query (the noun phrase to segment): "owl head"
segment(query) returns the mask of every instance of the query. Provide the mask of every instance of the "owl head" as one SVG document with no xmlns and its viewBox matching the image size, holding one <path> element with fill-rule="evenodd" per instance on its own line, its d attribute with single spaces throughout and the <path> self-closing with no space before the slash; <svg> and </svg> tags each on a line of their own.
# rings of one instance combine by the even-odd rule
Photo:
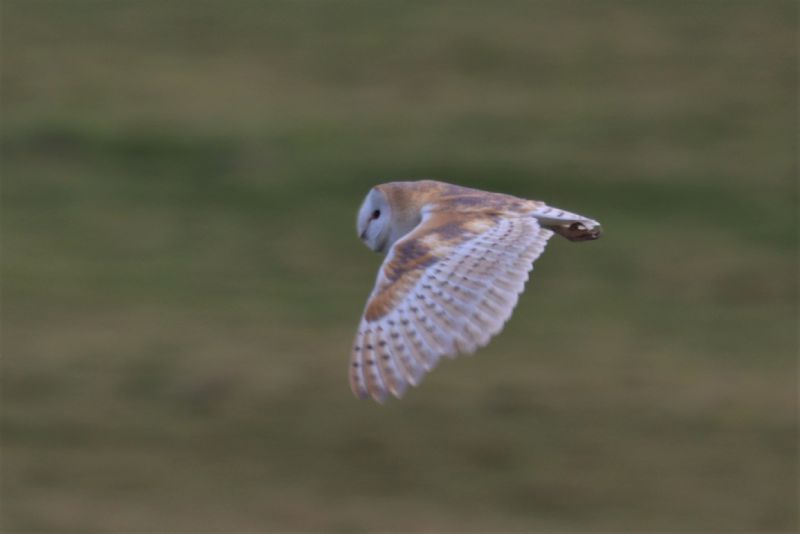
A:
<svg viewBox="0 0 800 534">
<path fill-rule="evenodd" d="M 369 191 L 360 208 L 357 217 L 357 233 L 366 246 L 375 252 L 386 253 L 395 242 L 413 229 L 421 220 L 421 205 L 403 189 L 401 182 L 385 184 L 375 187 Z"/>
</svg>

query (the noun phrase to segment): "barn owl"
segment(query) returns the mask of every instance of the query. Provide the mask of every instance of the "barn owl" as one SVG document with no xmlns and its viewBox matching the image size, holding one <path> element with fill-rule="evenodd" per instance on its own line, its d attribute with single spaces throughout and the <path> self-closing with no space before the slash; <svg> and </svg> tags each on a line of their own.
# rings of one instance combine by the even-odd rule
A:
<svg viewBox="0 0 800 534">
<path fill-rule="evenodd" d="M 410 385 L 417 386 L 425 374 L 433 369 L 441 357 L 473 352 L 499 333 L 511 315 L 536 260 L 542 253 L 549 238 L 556 233 L 572 241 L 595 240 L 602 234 L 597 221 L 535 201 L 428 180 L 410 182 L 395 182 L 379 185 L 370 190 L 357 214 L 357 233 L 368 248 L 386 255 L 365 308 L 352 350 L 349 374 L 351 389 L 356 396 L 384 402 L 390 394 L 400 399 Z"/>
</svg>

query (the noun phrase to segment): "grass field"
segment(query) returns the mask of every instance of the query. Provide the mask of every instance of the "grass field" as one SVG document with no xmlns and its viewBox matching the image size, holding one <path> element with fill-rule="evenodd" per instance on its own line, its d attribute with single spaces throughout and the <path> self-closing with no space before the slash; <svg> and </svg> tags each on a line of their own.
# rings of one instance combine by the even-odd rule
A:
<svg viewBox="0 0 800 534">
<path fill-rule="evenodd" d="M 78 1 L 2 1 L 2 529 L 9 532 L 324 531 L 474 531 L 777 532 L 797 529 L 797 60 L 797 5 L 791 1 L 510 1 L 506 2 Z M 600 219 L 607 235 L 590 245 L 553 239 L 505 332 L 477 355 L 445 363 L 402 401 L 379 406 L 352 398 L 345 380 L 350 342 L 380 261 L 354 235 L 355 210 L 373 184 L 423 176 L 538 199 Z"/>
</svg>

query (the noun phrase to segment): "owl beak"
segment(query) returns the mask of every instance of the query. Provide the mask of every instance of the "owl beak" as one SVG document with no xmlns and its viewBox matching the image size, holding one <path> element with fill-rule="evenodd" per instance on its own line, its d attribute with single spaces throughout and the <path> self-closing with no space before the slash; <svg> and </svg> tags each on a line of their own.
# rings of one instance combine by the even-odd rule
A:
<svg viewBox="0 0 800 534">
<path fill-rule="evenodd" d="M 362 241 L 364 241 L 366 238 L 366 232 L 367 234 L 366 228 L 359 236 Z"/>
</svg>

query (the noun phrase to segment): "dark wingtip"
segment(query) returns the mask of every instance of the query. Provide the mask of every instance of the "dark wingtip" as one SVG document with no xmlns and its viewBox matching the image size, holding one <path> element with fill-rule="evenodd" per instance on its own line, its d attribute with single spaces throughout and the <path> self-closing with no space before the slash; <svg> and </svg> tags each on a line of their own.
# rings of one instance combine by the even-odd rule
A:
<svg viewBox="0 0 800 534">
<path fill-rule="evenodd" d="M 571 241 L 586 241 L 595 240 L 601 237 L 603 233 L 602 227 L 598 225 L 588 229 L 582 222 L 574 222 L 568 225 L 558 226 L 551 227 L 551 230 Z"/>
</svg>

